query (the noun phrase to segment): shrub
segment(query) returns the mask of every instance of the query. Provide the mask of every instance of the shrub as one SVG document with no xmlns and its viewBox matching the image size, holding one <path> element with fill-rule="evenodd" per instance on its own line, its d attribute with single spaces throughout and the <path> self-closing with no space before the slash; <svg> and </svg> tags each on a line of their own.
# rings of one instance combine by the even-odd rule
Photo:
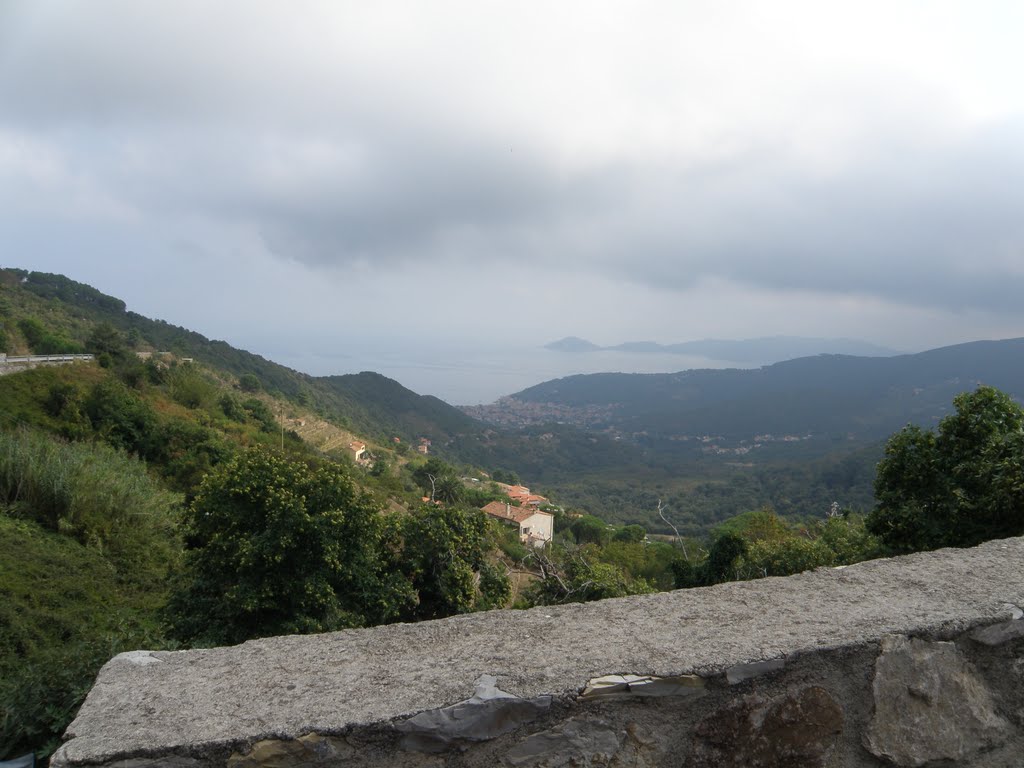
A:
<svg viewBox="0 0 1024 768">
<path fill-rule="evenodd" d="M 251 393 L 258 392 L 263 388 L 259 379 L 255 374 L 247 373 L 239 377 L 238 387 L 244 392 Z"/>
<path fill-rule="evenodd" d="M 4 552 L 4 568 L 0 570 L 0 761 L 35 749 L 38 758 L 45 758 L 59 745 L 61 737 L 92 684 L 101 665 L 117 652 L 142 647 L 165 647 L 156 627 L 144 618 L 152 603 L 161 600 L 165 579 L 159 579 L 156 590 L 149 592 L 126 588 L 107 558 L 67 537 L 44 530 L 32 521 L 8 519 L 0 510 L 0 551 Z"/>
<path fill-rule="evenodd" d="M 186 532 L 191 549 L 187 554 L 187 579 L 172 598 L 168 615 L 177 638 L 204 643 L 237 643 L 250 638 L 280 634 L 319 632 L 390 620 L 410 600 L 408 583 L 383 572 L 381 559 L 382 519 L 370 500 L 358 491 L 340 465 L 328 464 L 316 469 L 273 454 L 261 448 L 253 448 L 208 474 L 186 514 Z"/>
</svg>

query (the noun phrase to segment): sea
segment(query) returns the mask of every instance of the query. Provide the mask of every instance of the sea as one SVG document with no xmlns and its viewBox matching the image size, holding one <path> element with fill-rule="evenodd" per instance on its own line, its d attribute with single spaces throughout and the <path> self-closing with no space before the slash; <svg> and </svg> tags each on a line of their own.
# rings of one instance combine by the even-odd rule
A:
<svg viewBox="0 0 1024 768">
<path fill-rule="evenodd" d="M 750 365 L 681 354 L 624 352 L 619 350 L 606 350 L 583 352 L 562 352 L 540 347 L 443 346 L 378 344 L 359 345 L 347 344 L 344 351 L 329 351 L 322 349 L 298 350 L 294 348 L 266 353 L 274 361 L 313 375 L 329 375 L 374 371 L 397 381 L 418 394 L 435 396 L 452 405 L 488 404 L 542 382 L 574 375 L 607 372 L 638 373 L 668 373 L 701 368 L 742 368 Z"/>
</svg>

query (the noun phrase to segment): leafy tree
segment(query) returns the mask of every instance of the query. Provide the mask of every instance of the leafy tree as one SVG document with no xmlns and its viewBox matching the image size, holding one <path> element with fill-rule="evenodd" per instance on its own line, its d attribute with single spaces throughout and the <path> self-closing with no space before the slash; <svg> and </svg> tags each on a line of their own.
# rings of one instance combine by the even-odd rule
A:
<svg viewBox="0 0 1024 768">
<path fill-rule="evenodd" d="M 258 377 L 252 373 L 246 373 L 239 377 L 238 387 L 244 392 L 251 393 L 256 393 L 262 389 L 262 385 Z"/>
<path fill-rule="evenodd" d="M 456 504 L 464 497 L 464 487 L 460 479 L 454 475 L 449 474 L 442 476 L 436 480 L 434 498 L 439 501 L 449 504 Z"/>
<path fill-rule="evenodd" d="M 590 543 L 600 545 L 606 544 L 611 539 L 611 532 L 608 525 L 601 519 L 591 515 L 583 515 L 572 522 L 570 528 L 576 540 L 580 545 Z"/>
<path fill-rule="evenodd" d="M 836 564 L 851 564 L 880 556 L 881 552 L 880 543 L 877 537 L 868 532 L 864 517 L 860 515 L 847 512 L 839 516 L 828 518 L 821 527 L 819 531 L 820 540 L 835 554 Z"/>
<path fill-rule="evenodd" d="M 637 544 L 644 541 L 647 534 L 646 529 L 642 526 L 633 524 L 622 527 L 616 530 L 612 538 L 613 541 Z"/>
<path fill-rule="evenodd" d="M 147 458 L 158 448 L 156 437 L 157 416 L 152 407 L 118 381 L 110 379 L 97 383 L 91 390 L 84 403 L 84 411 L 96 432 L 112 445 Z"/>
<path fill-rule="evenodd" d="M 867 532 L 863 518 L 858 515 L 846 513 L 819 521 L 797 524 L 787 523 L 771 510 L 765 508 L 736 516 L 719 526 L 716 537 L 703 561 L 693 562 L 681 558 L 669 564 L 677 587 L 691 587 L 735 580 L 788 575 L 819 567 L 854 563 L 877 556 L 879 552 L 879 543 L 876 537 Z"/>
<path fill-rule="evenodd" d="M 739 576 L 736 566 L 738 560 L 747 554 L 747 543 L 743 538 L 734 533 L 724 533 L 716 538 L 708 552 L 708 556 L 704 564 L 703 583 L 712 584 L 727 581 L 736 580 Z"/>
<path fill-rule="evenodd" d="M 220 398 L 218 402 L 220 409 L 228 419 L 240 423 L 245 423 L 247 420 L 247 413 L 239 400 L 233 395 L 229 393 L 225 393 Z"/>
<path fill-rule="evenodd" d="M 682 559 L 673 562 L 670 566 L 677 588 L 686 588 L 711 585 L 727 581 L 739 580 L 745 577 L 744 560 L 748 550 L 747 540 L 736 532 L 728 530 L 724 532 L 720 531 L 712 543 L 703 561 L 695 563 Z"/>
<path fill-rule="evenodd" d="M 52 383 L 49 388 L 44 403 L 44 409 L 49 415 L 59 419 L 71 415 L 78 417 L 81 404 L 82 396 L 80 387 L 75 382 L 58 380 Z"/>
<path fill-rule="evenodd" d="M 451 504 L 459 502 L 464 496 L 464 488 L 454 468 L 436 457 L 431 457 L 422 465 L 413 470 L 412 475 L 413 479 L 426 495 L 433 500 L 440 501 Z"/>
<path fill-rule="evenodd" d="M 86 349 L 101 359 L 105 358 L 109 361 L 116 361 L 125 358 L 128 354 L 127 342 L 122 334 L 112 325 L 108 322 L 101 322 L 94 327 L 86 343 Z"/>
<path fill-rule="evenodd" d="M 519 475 L 513 471 L 505 469 L 495 469 L 491 476 L 493 481 L 503 483 L 509 485 L 520 485 L 520 480 Z"/>
<path fill-rule="evenodd" d="M 475 610 L 491 610 L 505 607 L 511 597 L 511 582 L 503 568 L 491 562 L 483 562 L 479 569 L 479 578 L 478 589 L 479 593 L 474 606 Z"/>
<path fill-rule="evenodd" d="M 276 432 L 279 427 L 269 407 L 262 401 L 256 398 L 249 398 L 242 402 L 242 408 L 244 408 L 250 418 L 256 421 L 260 424 L 261 431 L 268 432 Z"/>
<path fill-rule="evenodd" d="M 616 565 L 629 579 L 642 579 L 649 584 L 659 589 L 674 589 L 673 566 L 675 561 L 684 559 L 682 551 L 678 546 L 664 542 L 628 542 L 628 541 L 613 540 L 596 551 L 601 562 Z"/>
<path fill-rule="evenodd" d="M 749 545 L 743 557 L 743 571 L 746 578 L 755 578 L 763 576 L 785 576 L 824 566 L 836 565 L 835 553 L 822 541 L 798 536 L 792 536 L 779 541 L 758 541 Z"/>
<path fill-rule="evenodd" d="M 369 498 L 358 492 L 340 465 L 327 464 L 315 469 L 256 447 L 207 475 L 186 514 L 186 534 L 192 549 L 186 554 L 188 579 L 171 602 L 169 613 L 174 634 L 184 641 L 234 643 L 255 637 L 292 633 L 318 632 L 382 622 L 395 618 L 413 600 L 409 584 L 397 573 L 384 571 L 382 558 L 385 524 Z"/>
<path fill-rule="evenodd" d="M 991 387 L 979 387 L 974 393 L 962 393 L 953 400 L 956 412 L 942 419 L 935 433 L 910 425 L 889 439 L 883 460 L 879 463 L 875 486 L 877 505 L 868 518 L 867 529 L 894 551 L 907 552 L 949 546 L 972 546 L 988 539 L 1024 534 L 1024 409 L 1005 394 Z"/>
<path fill-rule="evenodd" d="M 410 514 L 404 521 L 402 563 L 417 595 L 416 603 L 408 609 L 405 619 L 433 619 L 480 609 L 500 607 L 507 602 L 511 591 L 510 583 L 505 575 L 487 562 L 486 556 L 492 547 L 492 537 L 489 523 L 485 515 L 477 510 L 464 510 L 456 507 L 434 508 L 425 506 Z"/>
<path fill-rule="evenodd" d="M 189 364 L 174 367 L 169 374 L 167 384 L 169 393 L 174 400 L 184 406 L 193 409 L 209 405 L 216 401 L 217 395 L 217 387 L 205 376 L 200 372 L 197 366 Z"/>
<path fill-rule="evenodd" d="M 129 349 L 136 349 L 144 340 L 140 331 L 137 327 L 131 327 L 125 336 L 125 342 Z"/>
<path fill-rule="evenodd" d="M 158 469 L 171 487 L 181 491 L 190 492 L 197 488 L 206 473 L 232 456 L 234 448 L 213 430 L 191 421 L 175 418 L 165 421 L 156 431 L 157 437 L 149 458 L 158 462 Z"/>
<path fill-rule="evenodd" d="M 791 531 L 786 524 L 771 507 L 762 507 L 761 509 L 745 512 L 728 519 L 716 528 L 717 534 L 734 534 L 748 543 L 758 541 L 776 541 L 787 538 L 791 535 Z"/>
<path fill-rule="evenodd" d="M 455 471 L 453 467 L 437 457 L 432 456 L 422 464 L 413 469 L 412 473 L 412 477 L 416 484 L 426 491 L 430 491 L 432 487 L 432 478 L 435 483 L 438 477 L 445 475 L 454 475 Z"/>
</svg>

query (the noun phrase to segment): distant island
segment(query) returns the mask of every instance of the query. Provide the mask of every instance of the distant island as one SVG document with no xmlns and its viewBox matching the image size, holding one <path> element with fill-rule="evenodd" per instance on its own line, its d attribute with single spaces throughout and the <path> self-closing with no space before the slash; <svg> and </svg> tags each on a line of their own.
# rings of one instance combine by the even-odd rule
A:
<svg viewBox="0 0 1024 768">
<path fill-rule="evenodd" d="M 708 339 L 669 344 L 662 344 L 650 341 L 630 341 L 611 346 L 601 346 L 580 337 L 570 336 L 544 345 L 545 349 L 557 352 L 578 354 L 603 351 L 612 351 L 642 354 L 674 354 L 698 356 L 720 361 L 760 365 L 820 354 L 838 354 L 856 356 L 885 357 L 899 355 L 900 351 L 859 340 L 844 338 L 822 338 L 779 336 L 740 340 Z"/>
</svg>

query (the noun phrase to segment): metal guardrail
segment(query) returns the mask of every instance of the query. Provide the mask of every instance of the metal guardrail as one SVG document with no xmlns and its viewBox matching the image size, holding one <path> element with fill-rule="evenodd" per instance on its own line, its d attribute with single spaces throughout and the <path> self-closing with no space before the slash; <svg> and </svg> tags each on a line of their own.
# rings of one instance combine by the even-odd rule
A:
<svg viewBox="0 0 1024 768">
<path fill-rule="evenodd" d="M 11 364 L 40 363 L 53 362 L 57 363 L 61 362 L 90 361 L 94 360 L 94 355 L 90 354 L 64 354 L 42 355 L 22 355 L 10 356 L 0 352 L 0 365 Z"/>
</svg>

